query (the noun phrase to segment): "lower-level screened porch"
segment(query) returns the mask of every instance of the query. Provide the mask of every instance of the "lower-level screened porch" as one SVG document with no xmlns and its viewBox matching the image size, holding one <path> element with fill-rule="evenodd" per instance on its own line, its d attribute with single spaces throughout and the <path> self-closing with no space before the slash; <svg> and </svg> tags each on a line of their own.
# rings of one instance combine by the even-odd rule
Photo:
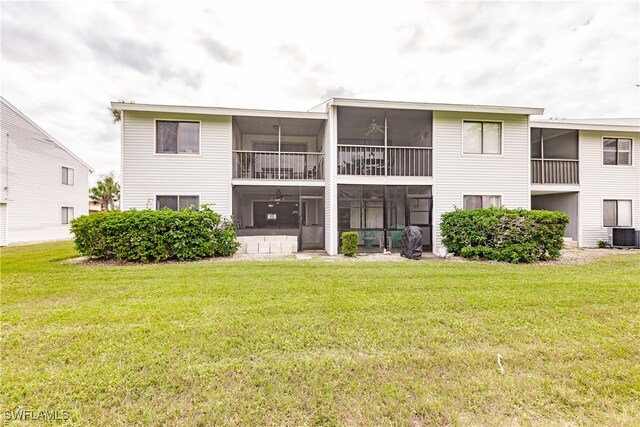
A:
<svg viewBox="0 0 640 427">
<path fill-rule="evenodd" d="M 232 198 L 233 213 L 238 229 L 238 236 L 298 236 L 298 250 L 311 250 L 324 249 L 324 221 L 325 217 L 324 196 L 324 186 L 242 186 L 233 187 Z"/>
<path fill-rule="evenodd" d="M 369 185 L 338 185 L 338 235 L 347 231 L 353 231 L 359 234 L 359 246 L 358 250 L 362 252 L 401 249 L 401 233 L 407 225 L 414 225 L 420 227 L 422 234 L 423 250 L 428 251 L 432 250 L 432 195 L 431 186 Z"/>
</svg>

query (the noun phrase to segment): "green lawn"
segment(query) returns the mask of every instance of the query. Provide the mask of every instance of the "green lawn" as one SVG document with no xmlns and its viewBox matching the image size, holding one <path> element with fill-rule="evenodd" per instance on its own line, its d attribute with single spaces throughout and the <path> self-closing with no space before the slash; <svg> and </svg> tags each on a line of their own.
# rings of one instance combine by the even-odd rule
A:
<svg viewBox="0 0 640 427">
<path fill-rule="evenodd" d="M 0 416 L 13 409 L 67 411 L 75 424 L 207 425 L 580 425 L 640 425 L 640 256 L 621 253 L 590 264 L 567 266 L 528 266 L 434 261 L 385 263 L 308 261 L 197 263 L 133 266 L 68 265 L 62 261 L 78 255 L 68 242 L 2 249 L 2 381 L 0 389 Z M 504 375 L 500 373 L 496 354 L 503 354 Z"/>
</svg>

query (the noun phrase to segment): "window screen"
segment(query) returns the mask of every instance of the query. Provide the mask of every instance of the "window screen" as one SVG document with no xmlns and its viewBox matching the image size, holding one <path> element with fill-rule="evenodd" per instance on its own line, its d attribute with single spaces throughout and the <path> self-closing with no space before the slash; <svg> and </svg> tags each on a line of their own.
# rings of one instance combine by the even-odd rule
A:
<svg viewBox="0 0 640 427">
<path fill-rule="evenodd" d="M 603 200 L 603 227 L 632 227 L 632 204 L 631 200 Z"/>
<path fill-rule="evenodd" d="M 196 122 L 158 121 L 157 121 L 156 124 L 156 152 L 167 154 L 199 154 L 199 142 L 200 124 Z"/>
<path fill-rule="evenodd" d="M 501 154 L 501 123 L 489 122 L 463 121 L 463 152 L 467 154 Z"/>
<path fill-rule="evenodd" d="M 182 210 L 186 208 L 189 208 L 197 210 L 199 207 L 199 196 L 190 196 L 163 195 L 159 196 L 156 196 L 156 209 L 159 210 L 164 208 L 168 208 L 172 210 Z"/>
<path fill-rule="evenodd" d="M 199 197 L 197 196 L 178 196 L 179 209 L 182 210 L 186 208 L 197 210 L 199 205 Z"/>
<path fill-rule="evenodd" d="M 499 207 L 501 204 L 501 196 L 493 196 L 471 195 L 465 195 L 463 199 L 463 209 L 468 209 L 487 208 L 491 206 L 495 207 Z"/>
<path fill-rule="evenodd" d="M 62 184 L 65 185 L 74 186 L 74 169 L 62 166 Z"/>
<path fill-rule="evenodd" d="M 632 165 L 631 153 L 632 143 L 631 139 L 617 138 L 605 138 L 603 141 L 603 165 Z"/>
<path fill-rule="evenodd" d="M 62 207 L 61 210 L 61 223 L 64 224 L 69 224 L 74 218 L 74 208 L 72 207 Z"/>
</svg>

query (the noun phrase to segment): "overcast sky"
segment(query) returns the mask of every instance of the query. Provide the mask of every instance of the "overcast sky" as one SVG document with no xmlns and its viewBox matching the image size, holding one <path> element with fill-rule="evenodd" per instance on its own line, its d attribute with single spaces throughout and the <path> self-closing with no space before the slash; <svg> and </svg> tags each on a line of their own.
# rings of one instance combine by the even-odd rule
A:
<svg viewBox="0 0 640 427">
<path fill-rule="evenodd" d="M 2 74 L 1 91 L 5 98 L 96 169 L 92 182 L 109 169 L 119 173 L 119 126 L 112 123 L 107 107 L 113 99 L 149 103 L 305 110 L 332 96 L 432 102 L 495 104 L 546 107 L 546 116 L 573 118 L 608 117 L 640 117 L 640 7 L 638 2 L 567 3 L 537 2 L 530 3 L 370 1 L 322 1 L 189 2 L 181 1 L 160 4 L 140 2 L 2 2 L 1 33 Z"/>
</svg>

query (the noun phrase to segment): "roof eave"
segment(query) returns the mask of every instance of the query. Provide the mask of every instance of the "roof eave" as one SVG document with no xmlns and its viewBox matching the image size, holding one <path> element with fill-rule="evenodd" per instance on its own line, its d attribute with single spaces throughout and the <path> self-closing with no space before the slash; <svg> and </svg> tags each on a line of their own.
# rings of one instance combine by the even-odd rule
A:
<svg viewBox="0 0 640 427">
<path fill-rule="evenodd" d="M 636 133 L 640 131 L 640 126 L 621 125 L 603 124 L 574 123 L 570 122 L 539 121 L 532 121 L 530 123 L 530 127 L 534 127 L 554 129 L 565 129 L 582 130 L 605 131 L 632 132 Z"/>
<path fill-rule="evenodd" d="M 321 112 L 288 111 L 274 110 L 264 110 L 216 107 L 188 106 L 145 104 L 111 102 L 111 108 L 123 111 L 154 112 L 163 113 L 188 114 L 235 116 L 266 117 L 315 119 L 320 120 L 329 118 L 327 113 Z"/>
<path fill-rule="evenodd" d="M 2 102 L 24 120 L 30 124 L 36 129 L 43 135 L 80 163 L 87 168 L 90 173 L 94 173 L 95 171 L 89 164 L 84 161 L 77 155 L 60 142 L 41 127 L 31 119 L 25 114 L 3 97 L 0 96 L 0 101 Z"/>
<path fill-rule="evenodd" d="M 524 107 L 485 105 L 446 104 L 440 103 L 427 103 L 417 102 L 395 101 L 371 100 L 344 98 L 333 98 L 326 102 L 330 105 L 354 107 L 384 108 L 391 109 L 404 109 L 423 110 L 442 111 L 465 112 L 490 113 L 537 115 L 542 115 L 544 112 L 544 108 L 532 107 Z"/>
</svg>

